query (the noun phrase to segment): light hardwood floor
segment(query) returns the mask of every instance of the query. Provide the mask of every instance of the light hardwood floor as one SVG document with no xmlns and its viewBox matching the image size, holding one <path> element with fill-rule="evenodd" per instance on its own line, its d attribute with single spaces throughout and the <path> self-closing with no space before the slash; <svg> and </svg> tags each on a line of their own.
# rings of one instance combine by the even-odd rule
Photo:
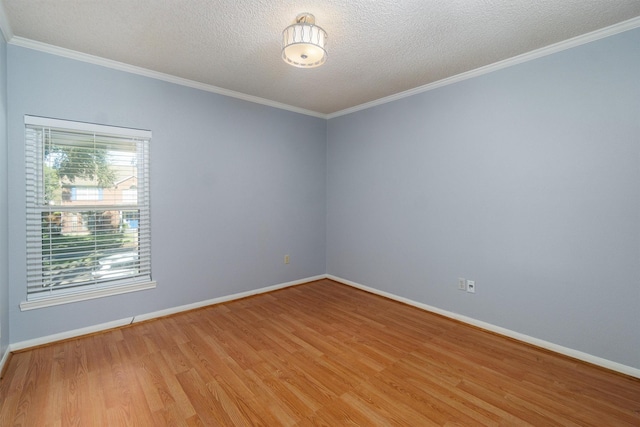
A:
<svg viewBox="0 0 640 427">
<path fill-rule="evenodd" d="M 640 381 L 525 345 L 457 322 L 327 280 L 323 280 L 233 302 L 226 303 L 13 354 L 0 387 L 0 426 L 226 426 L 230 425 L 297 426 L 309 425 L 412 426 L 444 425 L 565 426 L 640 426 Z"/>
</svg>

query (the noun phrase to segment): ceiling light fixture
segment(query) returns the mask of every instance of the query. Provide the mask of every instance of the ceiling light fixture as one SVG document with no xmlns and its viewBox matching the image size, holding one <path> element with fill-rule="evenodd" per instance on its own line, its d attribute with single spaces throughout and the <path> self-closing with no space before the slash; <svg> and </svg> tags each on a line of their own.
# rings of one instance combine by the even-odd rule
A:
<svg viewBox="0 0 640 427">
<path fill-rule="evenodd" d="M 295 24 L 289 26 L 283 31 L 282 48 L 282 57 L 285 62 L 296 67 L 303 68 L 312 68 L 320 66 L 326 61 L 327 55 L 326 49 L 327 33 L 320 27 L 315 25 L 315 18 L 312 14 L 306 13 L 297 15 Z"/>
</svg>

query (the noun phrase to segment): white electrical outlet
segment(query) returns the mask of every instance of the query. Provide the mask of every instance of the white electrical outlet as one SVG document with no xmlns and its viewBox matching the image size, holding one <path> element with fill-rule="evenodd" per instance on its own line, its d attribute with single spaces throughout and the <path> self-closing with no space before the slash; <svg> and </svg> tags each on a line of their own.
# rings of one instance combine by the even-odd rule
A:
<svg viewBox="0 0 640 427">
<path fill-rule="evenodd" d="M 285 264 L 289 264 L 290 260 L 290 259 L 289 255 L 284 255 L 284 262 Z"/>
<path fill-rule="evenodd" d="M 471 293 L 475 293 L 476 288 L 475 283 L 475 281 L 471 280 L 467 280 L 466 282 L 467 288 L 467 292 Z"/>
<path fill-rule="evenodd" d="M 464 291 L 468 290 L 467 289 L 466 280 L 463 278 L 459 278 L 458 281 L 458 289 Z"/>
</svg>

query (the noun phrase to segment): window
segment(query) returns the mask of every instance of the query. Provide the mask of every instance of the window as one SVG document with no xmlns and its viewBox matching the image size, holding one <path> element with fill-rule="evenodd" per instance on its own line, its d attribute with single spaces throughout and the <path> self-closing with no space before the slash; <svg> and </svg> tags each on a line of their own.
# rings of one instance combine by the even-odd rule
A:
<svg viewBox="0 0 640 427">
<path fill-rule="evenodd" d="M 27 197 L 27 301 L 20 304 L 23 310 L 155 287 L 151 279 L 149 180 L 149 145 L 151 132 L 29 116 L 25 116 Z"/>
<path fill-rule="evenodd" d="M 97 201 L 102 200 L 103 196 L 103 189 L 98 187 L 71 187 L 71 201 Z"/>
</svg>

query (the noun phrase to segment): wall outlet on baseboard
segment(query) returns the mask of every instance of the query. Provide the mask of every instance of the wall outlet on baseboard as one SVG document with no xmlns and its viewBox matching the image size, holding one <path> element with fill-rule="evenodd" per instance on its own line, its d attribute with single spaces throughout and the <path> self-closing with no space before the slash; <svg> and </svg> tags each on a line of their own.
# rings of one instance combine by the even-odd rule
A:
<svg viewBox="0 0 640 427">
<path fill-rule="evenodd" d="M 476 288 L 475 281 L 471 280 L 467 280 L 466 283 L 467 288 L 467 292 L 471 293 L 475 293 Z"/>
<path fill-rule="evenodd" d="M 468 290 L 467 289 L 467 284 L 465 279 L 463 278 L 459 278 L 458 281 L 458 289 L 464 291 Z"/>
<path fill-rule="evenodd" d="M 285 264 L 289 264 L 290 260 L 290 259 L 289 255 L 284 255 L 284 262 Z"/>
</svg>

